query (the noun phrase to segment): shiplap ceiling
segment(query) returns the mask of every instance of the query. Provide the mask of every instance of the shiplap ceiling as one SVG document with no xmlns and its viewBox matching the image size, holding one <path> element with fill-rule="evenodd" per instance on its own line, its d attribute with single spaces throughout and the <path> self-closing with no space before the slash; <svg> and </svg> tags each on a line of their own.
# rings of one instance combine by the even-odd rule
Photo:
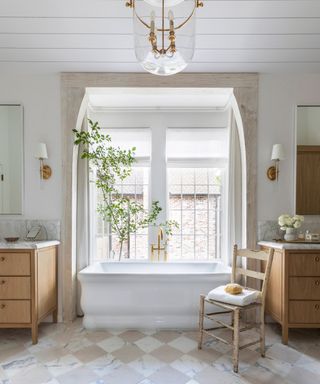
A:
<svg viewBox="0 0 320 384">
<path fill-rule="evenodd" d="M 140 67 L 136 61 L 133 48 L 133 31 L 131 10 L 125 7 L 123 0 L 0 0 L 0 67 L 16 67 L 34 66 L 59 71 L 117 71 L 140 72 Z M 320 72 L 320 0 L 222 0 L 204 0 L 205 8 L 198 10 L 197 19 L 196 49 L 194 59 L 186 71 L 193 72 L 238 71 L 277 72 Z"/>
</svg>

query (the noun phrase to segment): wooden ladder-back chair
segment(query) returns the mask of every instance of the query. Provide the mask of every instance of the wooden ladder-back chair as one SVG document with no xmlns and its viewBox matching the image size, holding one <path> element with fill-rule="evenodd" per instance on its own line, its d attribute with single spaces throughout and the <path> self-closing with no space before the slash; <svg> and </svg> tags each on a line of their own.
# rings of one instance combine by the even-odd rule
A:
<svg viewBox="0 0 320 384">
<path fill-rule="evenodd" d="M 200 335 L 198 348 L 201 349 L 204 335 L 208 335 L 222 342 L 233 346 L 233 368 L 234 372 L 238 372 L 239 351 L 260 342 L 261 356 L 265 357 L 265 325 L 264 321 L 266 292 L 272 264 L 274 249 L 271 248 L 269 251 L 254 251 L 246 249 L 238 249 L 235 244 L 233 251 L 233 257 L 231 283 L 235 283 L 238 274 L 244 276 L 244 282 L 246 287 L 247 282 L 247 277 L 253 278 L 262 281 L 262 286 L 261 290 L 255 290 L 245 287 L 245 288 L 251 290 L 259 292 L 259 299 L 248 305 L 242 306 L 230 304 L 220 301 L 210 299 L 204 295 L 200 295 L 199 328 Z M 241 332 L 257 327 L 257 324 L 246 325 L 240 329 L 240 313 L 252 308 L 256 308 L 260 310 L 260 338 L 256 340 L 241 346 L 239 344 L 239 336 Z M 253 260 L 266 263 L 265 272 L 259 272 L 243 268 L 238 266 L 238 259 L 242 257 Z M 233 336 L 232 343 L 212 333 L 212 331 L 225 328 L 232 330 Z M 212 304 L 223 309 L 217 312 L 205 313 L 205 303 Z M 231 313 L 231 325 L 214 317 L 226 314 Z M 204 329 L 204 319 L 212 320 L 218 324 L 217 327 Z"/>
</svg>

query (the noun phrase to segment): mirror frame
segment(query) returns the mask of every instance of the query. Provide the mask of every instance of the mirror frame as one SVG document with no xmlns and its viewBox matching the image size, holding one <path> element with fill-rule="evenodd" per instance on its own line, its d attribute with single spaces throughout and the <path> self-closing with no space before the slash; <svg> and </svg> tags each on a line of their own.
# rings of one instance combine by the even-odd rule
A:
<svg viewBox="0 0 320 384">
<path fill-rule="evenodd" d="M 24 109 L 23 104 L 18 102 L 16 103 L 1 103 L 0 101 L 0 107 L 3 106 L 13 106 L 20 107 L 21 128 L 22 138 L 21 142 L 22 142 L 21 148 L 20 148 L 22 155 L 21 160 L 22 158 L 21 165 L 21 194 L 20 198 L 21 206 L 21 211 L 18 213 L 0 213 L 0 218 L 14 216 L 21 216 L 24 214 L 25 206 L 25 143 L 24 122 Z"/>
<path fill-rule="evenodd" d="M 298 126 L 298 111 L 299 107 L 319 107 L 320 109 L 320 99 L 318 103 L 299 103 L 295 105 L 294 114 L 294 127 L 293 148 L 293 192 L 294 214 L 296 214 L 297 206 L 297 193 L 296 189 L 297 177 L 297 148 Z M 308 217 L 313 216 L 319 216 L 317 215 L 303 215 Z"/>
</svg>

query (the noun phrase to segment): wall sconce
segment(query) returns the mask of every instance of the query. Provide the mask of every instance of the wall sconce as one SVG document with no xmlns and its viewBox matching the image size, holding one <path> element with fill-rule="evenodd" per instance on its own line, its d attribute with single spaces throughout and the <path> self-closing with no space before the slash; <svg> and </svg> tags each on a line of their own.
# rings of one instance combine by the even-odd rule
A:
<svg viewBox="0 0 320 384">
<path fill-rule="evenodd" d="M 50 166 L 44 164 L 43 160 L 46 159 L 48 159 L 47 148 L 45 143 L 38 143 L 37 145 L 35 157 L 36 158 L 40 160 L 40 176 L 41 180 L 46 180 L 50 178 L 52 174 L 52 170 Z"/>
<path fill-rule="evenodd" d="M 284 148 L 282 144 L 274 144 L 272 150 L 271 160 L 275 162 L 275 166 L 270 166 L 267 171 L 267 176 L 270 181 L 278 180 L 279 172 L 279 164 L 280 160 L 284 160 L 285 158 Z"/>
</svg>

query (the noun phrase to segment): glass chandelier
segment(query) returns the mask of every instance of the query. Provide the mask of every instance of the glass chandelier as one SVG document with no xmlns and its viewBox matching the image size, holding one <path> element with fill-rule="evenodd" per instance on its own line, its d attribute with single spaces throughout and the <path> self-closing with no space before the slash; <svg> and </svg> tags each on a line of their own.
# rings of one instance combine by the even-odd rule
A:
<svg viewBox="0 0 320 384">
<path fill-rule="evenodd" d="M 126 6 L 133 9 L 135 54 L 144 69 L 153 74 L 164 76 L 175 74 L 184 70 L 193 57 L 195 45 L 195 17 L 197 8 L 203 7 L 203 2 L 199 0 L 130 0 L 126 2 Z"/>
</svg>

